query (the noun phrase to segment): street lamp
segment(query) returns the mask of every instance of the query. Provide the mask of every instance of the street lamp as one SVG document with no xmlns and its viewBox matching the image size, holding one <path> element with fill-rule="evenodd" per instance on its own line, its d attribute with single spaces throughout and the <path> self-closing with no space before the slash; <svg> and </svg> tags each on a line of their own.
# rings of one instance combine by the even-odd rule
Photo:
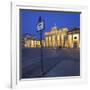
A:
<svg viewBox="0 0 90 90">
<path fill-rule="evenodd" d="M 45 23 L 43 19 L 41 17 L 40 15 L 37 23 L 37 32 L 41 33 L 40 34 L 40 39 L 41 51 L 41 67 L 42 77 L 44 75 L 44 71 L 43 60 L 43 51 L 42 38 L 42 33 L 45 27 Z"/>
</svg>

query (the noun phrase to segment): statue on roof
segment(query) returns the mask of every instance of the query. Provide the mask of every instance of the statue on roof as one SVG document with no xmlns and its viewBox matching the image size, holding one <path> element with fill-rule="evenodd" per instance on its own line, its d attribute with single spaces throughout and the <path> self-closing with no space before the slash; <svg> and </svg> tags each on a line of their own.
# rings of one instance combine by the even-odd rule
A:
<svg viewBox="0 0 90 90">
<path fill-rule="evenodd" d="M 57 29 L 56 22 L 52 28 L 52 30 L 55 29 Z"/>
</svg>

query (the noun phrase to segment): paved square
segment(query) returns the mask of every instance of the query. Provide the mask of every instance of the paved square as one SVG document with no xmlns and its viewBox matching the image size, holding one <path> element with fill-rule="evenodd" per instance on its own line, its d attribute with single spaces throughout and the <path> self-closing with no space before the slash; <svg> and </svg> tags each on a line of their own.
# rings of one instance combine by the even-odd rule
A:
<svg viewBox="0 0 90 90">
<path fill-rule="evenodd" d="M 41 49 L 39 48 L 22 48 L 21 53 L 22 51 L 21 56 L 21 78 L 31 78 L 46 77 L 54 77 L 69 76 L 79 76 L 80 74 L 80 49 L 75 48 L 75 49 L 60 48 L 58 49 L 47 48 L 43 48 L 43 58 L 42 60 L 43 64 L 42 66 L 41 63 Z M 42 67 L 43 65 L 43 76 L 42 73 Z"/>
</svg>

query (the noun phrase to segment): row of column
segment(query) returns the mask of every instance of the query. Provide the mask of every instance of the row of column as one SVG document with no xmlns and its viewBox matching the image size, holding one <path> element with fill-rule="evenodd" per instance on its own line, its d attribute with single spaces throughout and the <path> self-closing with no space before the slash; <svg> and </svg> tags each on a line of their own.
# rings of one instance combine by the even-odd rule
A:
<svg viewBox="0 0 90 90">
<path fill-rule="evenodd" d="M 48 47 L 65 47 L 66 41 L 64 37 L 64 35 L 63 35 L 57 34 L 59 35 L 53 35 L 45 36 L 45 46 Z"/>
</svg>

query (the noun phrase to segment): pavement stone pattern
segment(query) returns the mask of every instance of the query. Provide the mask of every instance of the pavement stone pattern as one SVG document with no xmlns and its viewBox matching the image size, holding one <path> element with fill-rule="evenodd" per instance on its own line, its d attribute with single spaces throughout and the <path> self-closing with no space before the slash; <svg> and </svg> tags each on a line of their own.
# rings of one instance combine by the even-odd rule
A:
<svg viewBox="0 0 90 90">
<path fill-rule="evenodd" d="M 43 48 L 43 74 L 42 76 L 41 61 L 41 49 L 39 48 L 22 48 L 21 51 L 21 60 L 20 58 L 21 66 L 20 64 L 21 68 L 20 70 L 21 74 L 21 78 L 33 78 L 48 77 L 58 77 L 73 76 L 80 76 L 80 49 L 78 48 L 72 48 L 74 49 L 68 48 L 60 48 L 56 49 L 52 48 Z"/>
</svg>

